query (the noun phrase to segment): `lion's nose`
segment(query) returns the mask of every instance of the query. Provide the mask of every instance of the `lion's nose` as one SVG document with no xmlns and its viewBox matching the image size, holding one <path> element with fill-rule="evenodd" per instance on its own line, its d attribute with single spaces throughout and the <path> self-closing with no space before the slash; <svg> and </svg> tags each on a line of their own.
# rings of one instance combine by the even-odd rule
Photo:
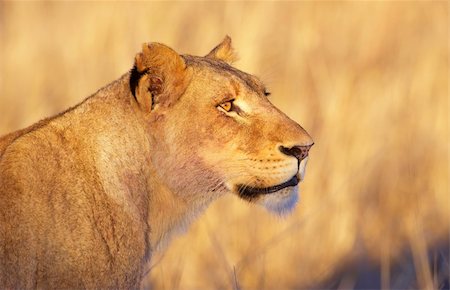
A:
<svg viewBox="0 0 450 290">
<path fill-rule="evenodd" d="M 290 148 L 289 148 L 282 146 L 279 147 L 279 150 L 283 153 L 289 156 L 293 156 L 297 158 L 300 162 L 301 161 L 307 157 L 310 149 L 314 144 L 313 142 L 312 144 L 308 145 L 298 146 L 294 146 Z"/>
</svg>

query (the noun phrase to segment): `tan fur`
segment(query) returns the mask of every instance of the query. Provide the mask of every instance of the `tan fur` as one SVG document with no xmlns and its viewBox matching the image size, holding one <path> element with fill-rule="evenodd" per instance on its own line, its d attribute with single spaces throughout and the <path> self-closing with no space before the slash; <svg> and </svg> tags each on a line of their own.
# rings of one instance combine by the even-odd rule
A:
<svg viewBox="0 0 450 290">
<path fill-rule="evenodd" d="M 228 192 L 237 193 L 237 184 L 259 187 L 268 187 L 284 182 L 298 171 L 297 160 L 280 152 L 278 146 L 308 145 L 313 141 L 302 128 L 274 107 L 264 95 L 265 88 L 259 80 L 228 65 L 233 55 L 230 38 L 227 38 L 206 57 L 181 56 L 167 46 L 156 43 L 145 44 L 135 60 L 136 71 L 141 74 L 135 90 L 131 91 L 130 72 L 103 88 L 77 106 L 28 128 L 0 138 L 0 288 L 87 288 L 94 289 L 117 288 L 127 289 L 140 287 L 145 264 L 151 257 L 152 252 L 167 243 L 174 234 L 185 229 L 193 219 L 206 208 L 211 201 Z M 296 187 L 250 199 L 277 212 L 290 211 L 297 196 Z M 241 110 L 239 114 L 222 112 L 218 104 L 233 98 Z"/>
<path fill-rule="evenodd" d="M 222 42 L 217 46 L 207 55 L 205 57 L 213 59 L 221 60 L 229 64 L 231 64 L 237 60 L 238 58 L 237 54 L 234 50 L 231 43 L 231 38 L 227 35 Z"/>
</svg>

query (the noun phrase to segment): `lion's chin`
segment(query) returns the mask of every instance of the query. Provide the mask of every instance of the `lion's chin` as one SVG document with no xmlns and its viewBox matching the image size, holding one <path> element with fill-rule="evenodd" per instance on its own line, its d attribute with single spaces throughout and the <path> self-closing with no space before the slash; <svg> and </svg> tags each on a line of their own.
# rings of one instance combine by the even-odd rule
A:
<svg viewBox="0 0 450 290">
<path fill-rule="evenodd" d="M 259 196 L 255 202 L 260 205 L 265 207 L 268 211 L 280 215 L 285 215 L 290 213 L 295 207 L 299 199 L 299 189 L 297 184 L 296 186 L 288 187 L 282 189 L 276 192 L 270 194 L 264 195 Z"/>
</svg>

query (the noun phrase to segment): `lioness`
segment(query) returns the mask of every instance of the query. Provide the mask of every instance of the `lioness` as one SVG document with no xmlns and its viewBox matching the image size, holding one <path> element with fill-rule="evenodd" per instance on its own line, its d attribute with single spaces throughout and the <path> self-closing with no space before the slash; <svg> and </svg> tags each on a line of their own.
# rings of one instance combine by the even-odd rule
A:
<svg viewBox="0 0 450 290">
<path fill-rule="evenodd" d="M 297 185 L 303 178 L 309 149 L 314 143 L 305 130 L 272 105 L 266 97 L 269 93 L 258 78 L 238 70 L 230 65 L 235 58 L 230 37 L 226 38 L 205 57 L 180 55 L 167 46 L 157 43 L 144 44 L 137 56 L 132 70 L 67 111 L 0 139 L 0 288 L 139 288 L 145 265 L 153 252 L 184 228 L 215 199 L 230 192 L 248 201 L 261 204 L 271 211 L 278 213 L 289 212 L 297 201 Z"/>
</svg>

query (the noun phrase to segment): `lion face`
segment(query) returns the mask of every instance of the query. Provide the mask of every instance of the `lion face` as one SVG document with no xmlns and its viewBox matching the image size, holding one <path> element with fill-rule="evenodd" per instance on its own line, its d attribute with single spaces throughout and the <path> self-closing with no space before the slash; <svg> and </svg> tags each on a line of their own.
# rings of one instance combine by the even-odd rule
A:
<svg viewBox="0 0 450 290">
<path fill-rule="evenodd" d="M 182 83 L 186 83 L 178 97 L 167 106 L 159 105 L 154 107 L 154 116 L 151 130 L 154 150 L 152 161 L 160 173 L 160 177 L 172 191 L 189 199 L 211 200 L 224 193 L 231 192 L 248 201 L 263 205 L 269 210 L 280 214 L 291 211 L 298 199 L 298 183 L 304 179 L 309 147 L 314 143 L 306 131 L 271 104 L 267 96 L 269 92 L 262 82 L 253 76 L 235 69 L 218 56 L 232 55 L 220 50 L 227 50 L 227 43 L 222 43 L 206 57 L 183 56 L 184 68 Z"/>
</svg>

